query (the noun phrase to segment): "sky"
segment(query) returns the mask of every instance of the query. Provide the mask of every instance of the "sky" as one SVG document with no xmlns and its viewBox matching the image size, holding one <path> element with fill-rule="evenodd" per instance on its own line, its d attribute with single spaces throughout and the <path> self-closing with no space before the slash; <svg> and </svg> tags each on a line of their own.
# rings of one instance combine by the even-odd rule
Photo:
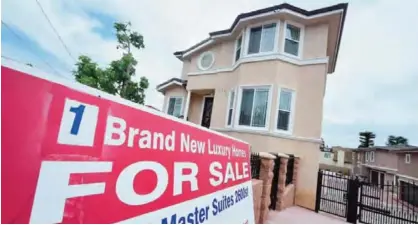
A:
<svg viewBox="0 0 418 225">
<path fill-rule="evenodd" d="M 163 95 L 156 91 L 155 86 L 173 77 L 180 77 L 182 62 L 173 56 L 173 52 L 186 49 L 208 37 L 208 32 L 229 28 L 238 14 L 283 3 L 278 0 L 177 0 L 84 0 L 71 1 L 59 0 L 39 0 L 44 10 L 70 51 L 67 53 L 45 18 L 35 0 L 2 0 L 2 19 L 20 38 L 16 37 L 3 23 L 1 35 L 2 55 L 25 63 L 29 63 L 40 69 L 73 80 L 71 72 L 74 68 L 75 60 L 79 55 L 88 55 L 102 66 L 106 66 L 110 61 L 120 58 L 121 52 L 117 50 L 113 23 L 117 21 L 124 22 L 131 21 L 133 30 L 140 32 L 144 37 L 145 49 L 133 52 L 138 61 L 136 79 L 145 75 L 149 80 L 150 86 L 146 93 L 146 104 L 162 109 Z M 410 144 L 418 145 L 418 46 L 415 42 L 418 38 L 418 16 L 416 12 L 418 1 L 368 0 L 350 0 L 335 73 L 328 75 L 324 109 L 322 135 L 327 145 L 334 146 L 358 147 L 358 132 L 367 130 L 376 133 L 375 145 L 384 145 L 388 135 L 404 136 L 409 139 Z M 290 0 L 286 3 L 310 10 L 335 4 L 342 2 L 333 0 Z"/>
</svg>

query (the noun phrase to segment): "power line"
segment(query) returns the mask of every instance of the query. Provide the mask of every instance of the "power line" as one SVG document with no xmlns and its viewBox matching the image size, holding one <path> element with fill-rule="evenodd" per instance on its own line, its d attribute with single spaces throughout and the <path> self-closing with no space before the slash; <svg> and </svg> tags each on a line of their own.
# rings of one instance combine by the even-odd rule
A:
<svg viewBox="0 0 418 225">
<path fill-rule="evenodd" d="M 31 67 L 36 68 L 43 71 L 43 69 L 38 67 L 37 66 L 33 64 L 28 62 L 24 62 L 20 60 L 4 55 L 0 55 L 2 56 L 0 57 L 8 60 L 13 61 L 20 64 Z M 65 76 L 58 73 L 57 74 L 59 76 L 67 79 L 69 78 Z"/>
<path fill-rule="evenodd" d="M 36 0 L 36 1 L 44 16 L 55 33 L 63 46 L 71 58 L 75 61 L 77 61 L 73 56 L 70 51 L 69 49 L 58 32 L 53 25 L 51 21 L 38 0 Z"/>
<path fill-rule="evenodd" d="M 39 56 L 39 55 L 34 52 L 36 52 L 29 44 L 28 46 L 31 51 L 32 49 L 32 54 L 37 57 L 42 61 L 53 71 L 58 75 L 63 76 L 62 74 L 61 74 L 54 68 L 45 60 Z M 11 33 L 15 36 L 23 43 L 25 43 L 25 41 L 15 32 L 14 31 L 7 23 L 2 20 L 1 21 L 1 22 L 7 29 L 11 31 Z M 17 60 L 12 60 L 15 61 Z"/>
<path fill-rule="evenodd" d="M 1 55 L 1 59 L 2 58 L 16 62 L 22 64 L 32 67 L 33 67 L 33 64 L 31 63 L 26 63 L 11 57 L 3 55 Z"/>
</svg>

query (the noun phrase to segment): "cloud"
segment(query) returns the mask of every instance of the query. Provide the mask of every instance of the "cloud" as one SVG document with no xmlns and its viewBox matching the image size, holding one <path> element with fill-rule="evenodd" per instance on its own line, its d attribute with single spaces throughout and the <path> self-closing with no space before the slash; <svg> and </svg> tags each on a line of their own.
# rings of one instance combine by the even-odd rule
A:
<svg viewBox="0 0 418 225">
<path fill-rule="evenodd" d="M 323 132 L 326 142 L 338 145 L 357 145 L 358 132 L 365 129 L 375 131 L 378 135 L 378 143 L 383 145 L 386 134 L 405 135 L 413 143 L 418 144 L 418 138 L 415 134 L 418 129 L 418 73 L 418 46 L 414 42 L 418 37 L 418 30 L 413 28 L 412 21 L 418 21 L 418 15 L 414 11 L 418 6 L 418 2 L 410 1 L 401 4 L 395 1 L 371 1 L 355 0 L 350 2 L 337 65 L 336 72 L 328 77 L 324 109 Z M 171 54 L 175 51 L 185 49 L 207 37 L 209 32 L 227 28 L 231 25 L 236 16 L 241 13 L 282 3 L 272 0 L 259 1 L 245 0 L 224 1 L 220 0 L 189 0 L 175 1 L 165 0 L 143 1 L 121 0 L 60 1 L 52 0 L 39 0 L 50 18 L 75 57 L 81 54 L 89 55 L 103 66 L 121 56 L 115 47 L 116 43 L 109 28 L 112 21 L 131 21 L 133 28 L 144 35 L 146 48 L 134 53 L 139 62 L 137 68 L 137 76 L 146 76 L 150 81 L 150 87 L 147 91 L 146 103 L 161 108 L 164 97 L 154 89 L 156 85 L 172 77 L 180 77 L 182 63 Z M 2 4 L 2 18 L 33 41 L 44 51 L 56 57 L 62 70 L 69 71 L 74 64 L 47 23 L 35 1 L 28 0 L 24 1 L 4 0 Z M 314 1 L 301 1 L 296 0 L 287 2 L 306 9 L 312 9 L 338 3 L 334 0 Z M 9 47 L 8 53 L 13 52 Z"/>
</svg>

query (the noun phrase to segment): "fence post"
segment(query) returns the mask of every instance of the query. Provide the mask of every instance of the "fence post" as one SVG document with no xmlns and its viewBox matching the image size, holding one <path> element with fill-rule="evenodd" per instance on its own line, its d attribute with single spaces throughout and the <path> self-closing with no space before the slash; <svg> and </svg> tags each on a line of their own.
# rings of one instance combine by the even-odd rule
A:
<svg viewBox="0 0 418 225">
<path fill-rule="evenodd" d="M 321 193 L 322 177 L 322 171 L 320 170 L 318 170 L 317 183 L 316 197 L 315 212 L 317 212 L 318 214 L 320 207 L 320 201 Z"/>
<path fill-rule="evenodd" d="M 347 196 L 347 222 L 355 224 L 357 223 L 358 207 L 358 194 L 360 183 L 358 179 L 354 179 L 348 179 Z"/>
</svg>

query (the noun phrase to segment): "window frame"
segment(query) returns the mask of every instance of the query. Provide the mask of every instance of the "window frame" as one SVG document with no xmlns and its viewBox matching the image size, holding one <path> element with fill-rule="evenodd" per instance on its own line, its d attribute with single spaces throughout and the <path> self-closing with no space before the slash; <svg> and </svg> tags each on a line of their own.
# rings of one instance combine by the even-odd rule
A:
<svg viewBox="0 0 418 225">
<path fill-rule="evenodd" d="M 284 23 L 283 34 L 283 38 L 281 48 L 281 53 L 286 56 L 298 59 L 302 59 L 303 57 L 304 36 L 305 32 L 305 26 L 302 24 L 287 20 L 285 20 Z M 296 27 L 300 29 L 299 43 L 298 48 L 298 54 L 297 56 L 290 53 L 285 52 L 286 39 L 286 30 L 288 25 L 291 25 Z"/>
<path fill-rule="evenodd" d="M 237 96 L 237 91 L 235 87 L 228 92 L 228 97 L 225 121 L 225 126 L 228 127 L 233 127 L 234 123 L 235 113 L 237 106 L 236 108 Z M 231 120 L 231 124 L 228 124 L 228 119 L 230 107 L 230 104 L 232 99 L 231 96 L 233 91 L 234 93 L 234 95 L 232 108 L 233 112 L 232 110 Z"/>
<path fill-rule="evenodd" d="M 211 69 L 215 62 L 215 54 L 211 51 L 206 51 L 202 53 L 201 53 L 199 57 L 197 63 L 197 67 L 198 65 L 199 70 L 205 71 Z M 212 56 L 213 60 L 211 64 L 207 67 L 203 67 L 201 63 L 204 56 L 208 54 Z"/>
<path fill-rule="evenodd" d="M 243 53 L 242 57 L 253 57 L 258 56 L 267 55 L 275 53 L 278 53 L 278 48 L 280 28 L 280 20 L 269 20 L 271 21 L 267 21 L 255 24 L 248 26 L 245 30 L 244 47 L 245 48 L 240 50 L 244 52 Z M 265 52 L 261 52 L 249 54 L 248 53 L 250 41 L 250 37 L 251 29 L 254 28 L 266 25 L 270 25 L 268 24 L 275 24 L 276 26 L 275 34 L 274 39 L 274 43 L 273 50 L 271 51 Z M 262 37 L 260 40 L 260 49 L 261 47 Z"/>
<path fill-rule="evenodd" d="M 276 106 L 275 118 L 274 131 L 278 133 L 287 134 L 292 134 L 293 132 L 294 120 L 294 116 L 296 97 L 296 91 L 292 89 L 283 87 L 279 87 L 277 91 Z M 288 130 L 282 130 L 277 128 L 277 124 L 278 120 L 280 103 L 280 99 L 281 91 L 283 90 L 292 92 L 292 96 L 291 103 L 289 118 Z"/>
<path fill-rule="evenodd" d="M 183 115 L 184 107 L 184 96 L 169 96 L 167 100 L 167 102 L 165 112 L 166 114 L 172 116 L 176 117 L 176 116 L 168 114 L 169 107 L 170 101 L 170 99 L 175 98 L 175 99 L 178 98 L 182 99 L 181 107 L 180 111 L 180 115 L 179 116 Z"/>
<path fill-rule="evenodd" d="M 238 88 L 238 97 L 235 111 L 234 126 L 241 129 L 246 130 L 264 131 L 268 131 L 269 129 L 270 121 L 271 109 L 272 97 L 273 85 L 271 84 L 259 84 L 255 85 L 240 85 Z M 264 88 L 268 88 L 269 92 L 268 96 L 267 107 L 266 118 L 265 127 L 256 127 L 244 125 L 239 125 L 239 120 L 241 108 L 242 97 L 243 89 L 251 89 Z M 252 108 L 252 112 L 253 110 L 255 108 Z"/>
<path fill-rule="evenodd" d="M 411 154 L 407 153 L 405 154 L 405 158 L 404 161 L 405 159 L 405 164 L 411 164 Z"/>
<path fill-rule="evenodd" d="M 237 37 L 234 42 L 234 52 L 233 57 L 232 64 L 236 64 L 237 63 L 244 57 L 244 53 L 243 53 L 245 49 L 244 50 L 245 42 L 245 28 Z M 238 49 L 237 47 L 237 43 L 239 39 L 241 37 L 240 56 L 237 61 L 236 58 L 236 54 Z"/>
<path fill-rule="evenodd" d="M 370 153 L 370 160 L 368 161 L 373 162 L 375 161 L 375 153 L 376 152 L 372 151 Z"/>
<path fill-rule="evenodd" d="M 370 152 L 366 151 L 365 154 L 365 162 L 369 162 L 369 157 L 370 153 L 369 155 Z"/>
</svg>

